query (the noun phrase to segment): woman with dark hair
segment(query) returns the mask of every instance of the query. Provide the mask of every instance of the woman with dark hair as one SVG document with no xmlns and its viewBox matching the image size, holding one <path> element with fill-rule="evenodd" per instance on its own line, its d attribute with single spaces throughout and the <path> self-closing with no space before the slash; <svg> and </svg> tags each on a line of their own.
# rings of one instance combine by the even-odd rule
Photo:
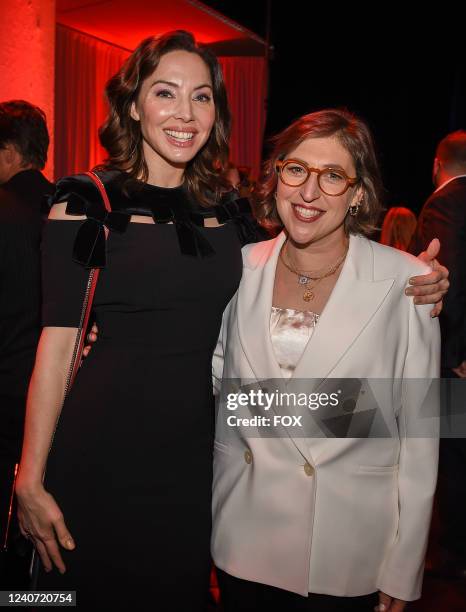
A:
<svg viewBox="0 0 466 612">
<path fill-rule="evenodd" d="M 37 587 L 42 590 L 77 590 L 78 606 L 83 609 L 141 609 L 152 601 L 176 602 L 174 609 L 189 611 L 203 610 L 208 587 L 213 423 L 211 360 L 224 309 L 239 284 L 242 266 L 240 246 L 256 238 L 246 202 L 235 199 L 221 177 L 228 158 L 230 116 L 221 70 L 213 54 L 197 46 L 190 33 L 179 31 L 143 41 L 109 83 L 106 92 L 111 112 L 99 135 L 108 152 L 108 161 L 97 173 L 106 188 L 113 212 L 107 214 L 96 186 L 86 174 L 59 180 L 43 244 L 44 324 L 29 392 L 24 445 L 17 487 L 20 520 L 24 534 L 32 538 L 42 561 Z M 89 268 L 102 268 L 93 303 L 100 339 L 85 361 L 61 409 Z"/>
<path fill-rule="evenodd" d="M 214 449 L 214 477 L 212 553 L 217 567 L 225 612 L 372 610 L 376 603 L 381 611 L 400 612 L 408 601 L 420 596 L 425 551 L 436 482 L 438 446 L 436 396 L 428 393 L 431 381 L 439 376 L 439 323 L 429 315 L 429 309 L 406 300 L 405 291 L 410 275 L 428 272 L 427 266 L 409 255 L 369 240 L 380 213 L 381 182 L 370 131 L 362 120 L 343 110 L 323 110 L 300 118 L 275 138 L 273 151 L 265 167 L 265 178 L 258 192 L 258 219 L 281 232 L 275 239 L 243 248 L 244 269 L 239 289 L 226 310 L 214 359 L 214 377 L 222 383 Z"/>
</svg>

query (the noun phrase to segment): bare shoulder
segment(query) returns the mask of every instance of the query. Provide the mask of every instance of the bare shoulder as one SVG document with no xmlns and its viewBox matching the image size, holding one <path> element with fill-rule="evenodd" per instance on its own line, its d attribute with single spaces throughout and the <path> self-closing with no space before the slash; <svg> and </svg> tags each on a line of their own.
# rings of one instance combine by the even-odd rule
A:
<svg viewBox="0 0 466 612">
<path fill-rule="evenodd" d="M 77 221 L 86 219 L 86 215 L 71 215 L 66 213 L 67 202 L 58 203 L 54 204 L 51 208 L 48 216 L 49 220 L 58 220 Z"/>
</svg>

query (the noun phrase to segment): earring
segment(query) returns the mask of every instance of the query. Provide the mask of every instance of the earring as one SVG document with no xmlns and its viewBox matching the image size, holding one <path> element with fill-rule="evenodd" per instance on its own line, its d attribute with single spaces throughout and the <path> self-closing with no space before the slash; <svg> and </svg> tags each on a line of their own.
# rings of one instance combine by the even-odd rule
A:
<svg viewBox="0 0 466 612">
<path fill-rule="evenodd" d="M 357 216 L 359 209 L 363 202 L 363 198 L 360 198 L 362 199 L 355 204 L 357 205 L 351 206 L 349 208 L 349 214 L 354 217 Z"/>
</svg>

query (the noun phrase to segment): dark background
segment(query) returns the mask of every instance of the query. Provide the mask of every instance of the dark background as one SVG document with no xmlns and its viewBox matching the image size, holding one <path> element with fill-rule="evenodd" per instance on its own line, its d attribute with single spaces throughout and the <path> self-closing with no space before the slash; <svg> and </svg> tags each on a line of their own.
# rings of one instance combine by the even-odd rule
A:
<svg viewBox="0 0 466 612">
<path fill-rule="evenodd" d="M 448 16 L 442 15 L 442 4 L 435 4 L 435 15 L 429 18 L 426 4 L 416 9 L 406 1 L 404 5 L 382 4 L 370 8 L 343 3 L 316 3 L 304 0 L 270 0 L 271 19 L 270 40 L 273 50 L 270 65 L 270 82 L 266 138 L 283 128 L 300 115 L 326 107 L 343 106 L 367 119 L 374 133 L 386 191 L 386 206 L 402 203 L 417 212 L 432 191 L 431 170 L 437 142 L 450 131 L 466 128 L 466 25 L 450 6 Z M 266 37 L 267 0 L 225 1 L 207 0 L 207 4 L 261 36 Z M 408 9 L 414 13 L 408 18 Z"/>
</svg>

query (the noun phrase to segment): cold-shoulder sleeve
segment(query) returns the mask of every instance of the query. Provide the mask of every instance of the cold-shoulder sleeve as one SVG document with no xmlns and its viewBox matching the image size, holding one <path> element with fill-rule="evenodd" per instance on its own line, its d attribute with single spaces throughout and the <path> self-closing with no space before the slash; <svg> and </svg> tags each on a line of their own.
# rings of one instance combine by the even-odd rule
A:
<svg viewBox="0 0 466 612">
<path fill-rule="evenodd" d="M 73 260 L 73 247 L 79 230 L 82 225 L 82 221 L 49 220 L 44 229 L 42 243 L 42 325 L 57 327 L 79 327 L 82 305 L 90 270 Z"/>
<path fill-rule="evenodd" d="M 98 189 L 88 175 L 76 175 L 61 179 L 57 182 L 55 194 L 50 198 L 50 205 L 67 202 L 66 211 L 68 215 L 87 216 L 86 220 L 80 225 L 73 244 L 72 256 L 75 261 L 88 268 L 104 268 L 106 264 L 105 231 L 104 227 L 112 231 L 125 232 L 131 216 L 125 212 L 117 211 L 107 212 Z"/>
<path fill-rule="evenodd" d="M 68 215 L 85 216 L 86 220 L 49 220 L 44 229 L 42 244 L 42 326 L 79 327 L 83 300 L 91 268 L 104 268 L 106 264 L 106 250 L 105 227 L 110 230 L 124 231 L 130 219 L 130 215 L 118 211 L 108 213 L 96 186 L 88 175 L 77 175 L 63 178 L 57 182 L 55 192 L 49 199 L 50 206 L 57 203 L 67 202 L 66 211 Z"/>
</svg>

